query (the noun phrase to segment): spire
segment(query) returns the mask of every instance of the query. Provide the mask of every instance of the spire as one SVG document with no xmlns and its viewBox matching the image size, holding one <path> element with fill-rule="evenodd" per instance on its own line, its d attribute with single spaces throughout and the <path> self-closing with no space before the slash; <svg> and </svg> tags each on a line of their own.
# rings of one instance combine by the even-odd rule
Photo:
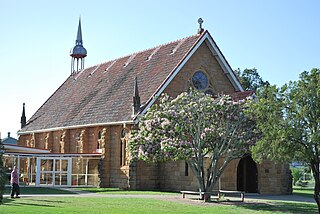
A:
<svg viewBox="0 0 320 214">
<path fill-rule="evenodd" d="M 77 36 L 75 44 L 75 46 L 71 49 L 70 54 L 71 58 L 72 56 L 71 65 L 71 74 L 73 74 L 83 69 L 84 69 L 84 59 L 87 55 L 87 51 L 86 50 L 83 46 L 82 34 L 81 25 L 81 18 L 79 18 L 79 22 L 78 27 Z M 80 62 L 80 66 L 79 68 L 79 64 Z M 76 68 L 75 66 L 76 64 Z"/>
<path fill-rule="evenodd" d="M 83 43 L 82 38 L 81 23 L 81 16 L 79 19 L 78 30 L 77 35 L 77 39 L 75 44 L 77 45 L 81 45 L 81 47 Z"/>
<path fill-rule="evenodd" d="M 21 119 L 21 123 L 20 121 L 21 125 L 21 128 L 24 128 L 26 124 L 25 108 L 25 103 L 23 103 L 23 109 Z"/>
<path fill-rule="evenodd" d="M 135 115 L 139 112 L 141 104 L 140 99 L 138 88 L 138 84 L 137 77 L 135 77 L 134 84 L 133 102 L 133 115 Z"/>
</svg>

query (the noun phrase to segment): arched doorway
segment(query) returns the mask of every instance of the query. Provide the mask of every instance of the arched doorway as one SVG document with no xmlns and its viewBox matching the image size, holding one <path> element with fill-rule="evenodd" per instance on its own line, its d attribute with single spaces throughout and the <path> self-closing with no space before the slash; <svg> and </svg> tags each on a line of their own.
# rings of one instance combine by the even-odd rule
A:
<svg viewBox="0 0 320 214">
<path fill-rule="evenodd" d="M 251 157 L 252 156 L 246 156 L 241 159 L 238 165 L 237 172 L 237 190 L 240 191 L 244 191 L 250 193 L 257 193 L 258 191 L 258 173 L 256 164 Z"/>
</svg>

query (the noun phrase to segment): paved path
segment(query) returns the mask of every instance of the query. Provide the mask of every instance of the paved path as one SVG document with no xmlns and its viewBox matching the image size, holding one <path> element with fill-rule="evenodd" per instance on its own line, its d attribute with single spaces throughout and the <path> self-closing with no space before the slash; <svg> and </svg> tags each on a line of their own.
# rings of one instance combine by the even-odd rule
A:
<svg viewBox="0 0 320 214">
<path fill-rule="evenodd" d="M 315 200 L 312 198 L 305 197 L 296 195 L 269 195 L 251 194 L 246 194 L 245 196 L 245 200 L 252 200 L 261 201 L 259 200 L 268 201 L 274 201 L 278 200 L 292 202 L 306 202 L 315 203 Z"/>
</svg>

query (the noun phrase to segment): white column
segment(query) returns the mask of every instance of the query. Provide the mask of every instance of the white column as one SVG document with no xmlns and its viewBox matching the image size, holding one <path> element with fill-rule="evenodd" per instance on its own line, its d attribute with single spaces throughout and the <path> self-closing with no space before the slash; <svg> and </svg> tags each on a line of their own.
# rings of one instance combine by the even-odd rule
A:
<svg viewBox="0 0 320 214">
<path fill-rule="evenodd" d="M 42 158 L 38 157 L 36 159 L 36 180 L 35 184 L 36 182 L 36 187 L 39 187 L 40 185 L 40 171 L 41 159 Z"/>
<path fill-rule="evenodd" d="M 72 158 L 68 158 L 68 164 L 67 171 L 68 169 L 67 182 L 68 187 L 71 187 L 72 183 Z"/>
<path fill-rule="evenodd" d="M 20 157 L 19 154 L 17 160 L 18 158 L 17 162 L 17 166 L 18 176 L 18 183 L 20 180 Z"/>
<path fill-rule="evenodd" d="M 85 185 L 88 185 L 88 163 L 89 161 L 87 157 L 86 162 L 86 168 L 85 181 Z"/>
</svg>

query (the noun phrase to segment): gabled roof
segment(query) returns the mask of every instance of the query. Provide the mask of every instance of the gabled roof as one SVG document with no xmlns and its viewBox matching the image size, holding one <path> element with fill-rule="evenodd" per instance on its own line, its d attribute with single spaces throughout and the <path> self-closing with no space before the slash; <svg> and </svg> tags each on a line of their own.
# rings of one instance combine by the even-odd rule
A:
<svg viewBox="0 0 320 214">
<path fill-rule="evenodd" d="M 30 119 L 24 128 L 19 131 L 19 134 L 61 129 L 113 124 L 132 123 L 132 101 L 135 76 L 138 80 L 141 103 L 143 107 L 142 115 L 153 104 L 157 96 L 160 95 L 167 86 L 202 43 L 205 42 L 219 62 L 225 74 L 233 85 L 236 91 L 243 91 L 242 87 L 228 63 L 207 30 L 201 34 L 188 37 L 156 47 L 97 65 L 83 70 L 76 74 L 70 76 L 38 110 Z"/>
<path fill-rule="evenodd" d="M 2 143 L 4 144 L 13 145 L 17 145 L 17 139 L 14 138 L 10 136 L 10 132 L 8 132 L 8 136 L 6 138 L 2 139 Z"/>
</svg>

